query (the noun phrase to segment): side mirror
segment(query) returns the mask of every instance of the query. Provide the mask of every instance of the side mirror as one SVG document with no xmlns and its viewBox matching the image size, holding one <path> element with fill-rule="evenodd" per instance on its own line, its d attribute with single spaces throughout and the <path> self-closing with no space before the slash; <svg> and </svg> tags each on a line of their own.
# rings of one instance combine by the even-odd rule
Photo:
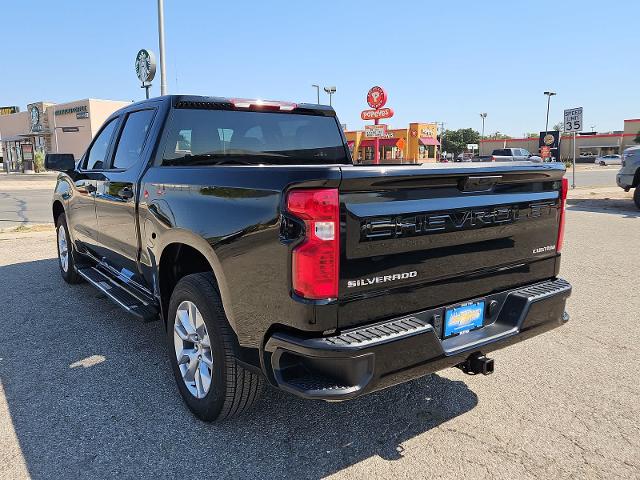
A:
<svg viewBox="0 0 640 480">
<path fill-rule="evenodd" d="M 76 162 L 73 154 L 59 153 L 57 154 L 47 154 L 45 157 L 45 169 L 50 170 L 65 172 L 70 171 L 75 169 Z"/>
</svg>

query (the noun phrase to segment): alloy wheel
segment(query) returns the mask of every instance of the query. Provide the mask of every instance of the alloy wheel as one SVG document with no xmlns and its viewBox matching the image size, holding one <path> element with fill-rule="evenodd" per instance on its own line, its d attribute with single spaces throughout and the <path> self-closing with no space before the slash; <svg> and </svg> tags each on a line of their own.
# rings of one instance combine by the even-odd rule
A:
<svg viewBox="0 0 640 480">
<path fill-rule="evenodd" d="M 58 228 L 58 246 L 60 265 L 65 274 L 68 270 L 69 260 L 69 255 L 67 242 L 65 229 L 62 226 Z"/>
<path fill-rule="evenodd" d="M 210 390 L 213 371 L 213 359 L 211 349 L 211 345 L 207 328 L 202 316 L 196 305 L 190 301 L 184 301 L 179 304 L 174 321 L 174 346 L 177 363 L 185 385 L 190 393 L 198 399 L 204 398 Z"/>
</svg>

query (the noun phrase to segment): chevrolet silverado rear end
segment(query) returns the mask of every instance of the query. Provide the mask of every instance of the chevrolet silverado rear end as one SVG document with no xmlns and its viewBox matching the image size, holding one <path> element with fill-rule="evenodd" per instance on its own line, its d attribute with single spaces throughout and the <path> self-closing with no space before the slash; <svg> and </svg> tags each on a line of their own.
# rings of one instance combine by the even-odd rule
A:
<svg viewBox="0 0 640 480">
<path fill-rule="evenodd" d="M 301 397 L 340 401 L 451 366 L 458 366 L 468 373 L 492 373 L 493 362 L 486 353 L 562 325 L 568 319 L 564 306 L 572 288 L 558 276 L 564 224 L 564 201 L 567 187 L 563 165 L 524 162 L 507 165 L 470 164 L 463 167 L 453 164 L 436 164 L 420 166 L 342 167 L 339 187 L 330 189 L 293 189 L 286 193 L 283 209 L 284 241 L 290 244 L 293 298 L 314 305 L 316 318 L 335 318 L 335 327 L 317 335 L 289 330 L 273 331 L 266 342 L 264 366 L 272 383 Z"/>
<path fill-rule="evenodd" d="M 469 373 L 492 373 L 493 361 L 486 353 L 561 325 L 567 318 L 564 308 L 572 287 L 558 276 L 563 233 L 566 184 L 563 165 L 530 162 L 354 166 L 344 134 L 332 107 L 284 102 L 177 95 L 152 99 L 125 107 L 109 117 L 79 163 L 69 154 L 48 156 L 46 168 L 60 170 L 53 203 L 60 272 L 67 283 L 88 282 L 123 309 L 143 321 L 162 319 L 166 327 L 167 351 L 178 389 L 189 408 L 202 420 L 218 420 L 240 414 L 256 402 L 265 378 L 274 386 L 306 398 L 344 400 L 453 365 Z"/>
</svg>

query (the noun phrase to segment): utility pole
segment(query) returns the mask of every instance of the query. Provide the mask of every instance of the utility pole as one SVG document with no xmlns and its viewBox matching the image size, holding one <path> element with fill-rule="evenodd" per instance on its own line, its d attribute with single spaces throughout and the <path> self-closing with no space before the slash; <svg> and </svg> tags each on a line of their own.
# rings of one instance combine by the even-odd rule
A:
<svg viewBox="0 0 640 480">
<path fill-rule="evenodd" d="M 158 24 L 159 46 L 159 58 L 161 79 L 161 83 L 160 87 L 161 95 L 167 95 L 166 70 L 165 42 L 164 33 L 164 0 L 158 0 Z"/>
<path fill-rule="evenodd" d="M 316 88 L 317 92 L 317 104 L 320 104 L 320 86 L 315 84 L 312 84 L 312 87 Z"/>
<path fill-rule="evenodd" d="M 484 138 L 485 124 L 485 120 L 487 116 L 487 113 L 485 112 L 479 114 L 482 119 L 482 129 L 480 146 L 479 151 L 479 155 L 482 155 L 482 141 Z"/>
</svg>

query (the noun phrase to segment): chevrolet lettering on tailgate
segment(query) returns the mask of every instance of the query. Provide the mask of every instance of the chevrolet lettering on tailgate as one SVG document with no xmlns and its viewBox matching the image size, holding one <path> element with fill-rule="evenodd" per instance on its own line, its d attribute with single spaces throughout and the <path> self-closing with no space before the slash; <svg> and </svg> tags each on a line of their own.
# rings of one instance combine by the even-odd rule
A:
<svg viewBox="0 0 640 480">
<path fill-rule="evenodd" d="M 537 218 L 547 215 L 555 215 L 558 206 L 551 202 L 531 204 L 524 208 L 516 206 L 507 206 L 478 210 L 460 210 L 449 213 L 443 212 L 408 215 L 364 220 L 361 227 L 361 240 L 368 240 L 412 236 L 463 230 L 508 224 L 525 219 Z"/>
</svg>

